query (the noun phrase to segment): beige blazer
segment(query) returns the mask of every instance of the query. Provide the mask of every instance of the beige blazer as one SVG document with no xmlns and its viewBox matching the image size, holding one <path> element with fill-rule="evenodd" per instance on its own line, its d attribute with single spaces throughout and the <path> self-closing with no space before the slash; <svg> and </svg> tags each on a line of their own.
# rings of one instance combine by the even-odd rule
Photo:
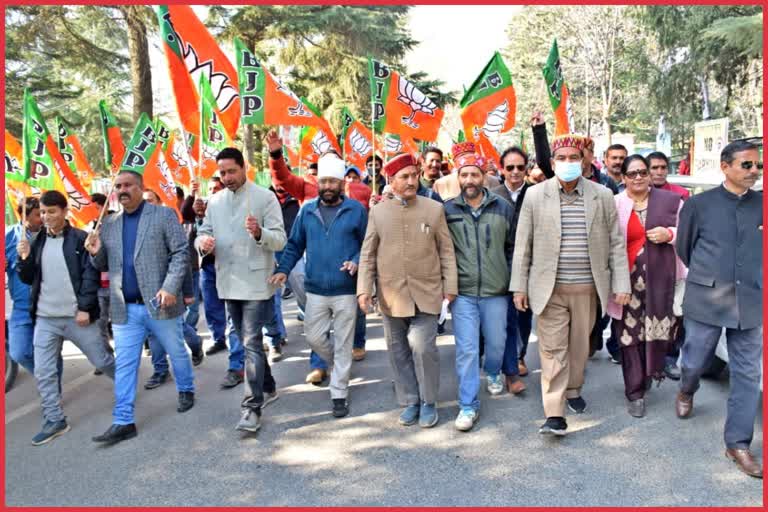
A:
<svg viewBox="0 0 768 512">
<path fill-rule="evenodd" d="M 518 221 L 510 287 L 510 291 L 527 293 L 530 307 L 534 314 L 541 314 L 549 301 L 554 288 L 560 249 L 561 227 L 559 184 L 556 178 L 551 178 L 527 190 Z M 590 260 L 593 277 L 604 316 L 610 294 L 631 292 L 625 240 L 619 226 L 617 212 L 612 192 L 606 187 L 581 178 L 584 189 L 584 200 Z"/>
<path fill-rule="evenodd" d="M 446 221 L 442 204 L 433 200 L 418 196 L 405 205 L 398 199 L 386 199 L 371 209 L 365 238 L 361 250 L 357 290 L 357 295 L 367 294 L 372 296 L 375 282 L 380 306 L 383 313 L 392 317 L 414 317 L 417 308 L 422 312 L 436 315 L 440 313 L 444 294 L 458 295 L 457 272 L 453 243 Z"/>
</svg>

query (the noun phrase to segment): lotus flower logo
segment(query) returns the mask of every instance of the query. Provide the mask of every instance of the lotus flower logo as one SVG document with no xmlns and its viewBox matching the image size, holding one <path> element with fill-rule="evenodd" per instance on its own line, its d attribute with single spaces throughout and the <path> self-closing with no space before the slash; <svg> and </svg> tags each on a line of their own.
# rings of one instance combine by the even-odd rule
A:
<svg viewBox="0 0 768 512">
<path fill-rule="evenodd" d="M 163 154 L 160 153 L 157 165 L 164 179 L 160 182 L 160 186 L 164 195 L 169 199 L 175 197 L 175 184 L 168 164 Z"/>
<path fill-rule="evenodd" d="M 315 154 L 321 155 L 332 149 L 332 146 L 325 132 L 318 130 L 311 142 L 312 148 Z"/>
<path fill-rule="evenodd" d="M 401 152 L 403 145 L 401 141 L 393 137 L 385 137 L 385 152 L 392 154 Z"/>
<path fill-rule="evenodd" d="M 372 146 L 370 141 L 365 138 L 355 127 L 350 134 L 350 141 L 352 149 L 356 152 L 362 156 L 366 155 L 372 150 Z"/>
<path fill-rule="evenodd" d="M 491 111 L 487 115 L 485 123 L 482 128 L 482 131 L 486 137 L 489 137 L 493 134 L 499 134 L 503 131 L 508 119 L 510 111 L 508 102 L 506 99 L 503 103 L 497 106 Z"/>
<path fill-rule="evenodd" d="M 180 140 L 174 139 L 171 156 L 178 163 L 180 167 L 189 167 L 189 163 L 186 150 Z"/>
<path fill-rule="evenodd" d="M 61 169 L 56 164 L 56 169 L 63 184 L 68 198 L 68 206 L 76 211 L 80 211 L 91 202 L 82 195 L 65 175 Z"/>
<path fill-rule="evenodd" d="M 398 86 L 399 95 L 397 99 L 408 106 L 411 110 L 410 116 L 401 117 L 401 121 L 406 125 L 416 130 L 419 126 L 414 120 L 416 113 L 423 112 L 430 116 L 434 115 L 437 105 L 419 90 L 415 86 L 415 85 L 402 77 L 399 77 Z"/>
</svg>

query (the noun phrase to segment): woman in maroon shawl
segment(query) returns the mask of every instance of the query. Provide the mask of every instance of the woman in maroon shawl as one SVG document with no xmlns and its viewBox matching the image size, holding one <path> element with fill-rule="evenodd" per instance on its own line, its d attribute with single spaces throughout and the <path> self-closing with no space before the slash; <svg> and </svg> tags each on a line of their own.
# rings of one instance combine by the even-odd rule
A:
<svg viewBox="0 0 768 512">
<path fill-rule="evenodd" d="M 641 155 L 631 155 L 623 161 L 622 172 L 626 189 L 615 197 L 620 225 L 626 240 L 632 289 L 631 299 L 629 305 L 621 306 L 613 302 L 608 305 L 608 313 L 613 319 L 612 330 L 622 350 L 622 367 L 629 413 L 637 418 L 645 415 L 645 395 L 653 380 L 661 381 L 664 377 L 665 357 L 669 345 L 675 338 L 679 320 L 673 313 L 675 282 L 684 277 L 685 269 L 676 256 L 673 243 L 675 238 L 679 210 L 682 205 L 679 195 L 651 187 L 648 162 Z"/>
</svg>

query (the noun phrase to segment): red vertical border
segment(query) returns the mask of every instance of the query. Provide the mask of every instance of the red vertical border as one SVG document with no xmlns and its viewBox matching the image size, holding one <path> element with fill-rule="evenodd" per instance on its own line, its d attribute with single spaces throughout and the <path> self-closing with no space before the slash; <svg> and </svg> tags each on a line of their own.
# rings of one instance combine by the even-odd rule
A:
<svg viewBox="0 0 768 512">
<path fill-rule="evenodd" d="M 523 2 L 510 2 L 502 0 L 488 0 L 477 2 L 449 0 L 421 0 L 413 2 L 404 2 L 364 0 L 346 0 L 335 2 L 324 0 L 304 0 L 261 2 L 256 1 L 232 2 L 213 0 L 205 3 L 212 5 L 245 5 L 249 4 L 300 5 L 335 5 L 400 5 L 408 3 L 412 5 L 527 5 Z M 596 510 L 607 511 L 640 510 L 642 507 L 590 507 L 584 503 L 573 507 L 512 507 L 503 509 L 486 507 L 469 508 L 425 507 L 420 510 L 453 512 L 478 511 L 495 512 L 499 510 L 526 510 L 540 512 L 579 510 Z M 618 2 L 607 0 L 594 0 L 587 3 L 594 5 L 764 5 L 760 2 L 749 1 L 695 0 L 691 1 L 673 0 L 666 1 Z M 0 490 L 0 510 L 39 511 L 55 511 L 60 509 L 53 507 L 5 507 L 5 392 L 0 399 L 4 419 L 0 429 L 2 436 L 0 475 L 2 486 Z M 119 2 L 112 1 L 82 0 L 72 3 L 59 0 L 25 0 L 15 1 L 1 0 L 5 19 L 5 5 L 50 5 L 54 4 L 71 5 L 101 5 L 146 4 L 142 1 L 130 0 Z M 220 507 L 78 507 L 69 510 L 106 511 L 118 510 L 167 512 L 183 510 L 222 512 Z M 708 508 L 686 507 L 643 507 L 642 510 L 679 511 L 705 510 L 712 511 L 741 511 L 747 507 L 712 507 Z M 260 507 L 226 507 L 226 510 L 284 510 L 288 512 L 313 511 L 316 507 Z M 411 510 L 403 507 L 358 508 L 346 507 L 334 507 L 325 510 L 376 512 L 383 510 L 398 512 Z M 542 5 L 585 5 L 584 1 L 564 0 L 545 0 L 534 3 Z M 5 70 L 5 30 L 0 32 L 0 43 L 3 49 L 1 61 Z M 763 289 L 763 317 L 768 316 L 765 285 L 768 281 L 764 276 Z M 763 263 L 768 250 L 768 238 L 763 234 Z M 763 392 L 763 426 L 765 422 L 768 399 Z M 169 0 L 164 4 L 194 4 L 194 2 Z M 763 28 L 763 48 L 768 44 L 768 34 Z M 5 72 L 0 74 L 0 83 L 5 93 Z M 768 369 L 768 356 L 763 350 L 763 367 Z M 763 506 L 759 509 L 765 508 L 767 490 L 763 484 Z M 763 226 L 768 221 L 764 200 Z M 3 252 L 0 258 L 5 264 L 4 238 L 2 240 Z M 765 106 L 768 95 L 764 87 L 763 100 Z M 763 442 L 763 461 L 768 450 Z M 5 293 L 0 303 L 5 308 Z M 3 114 L 1 124 L 5 129 L 5 118 Z M 767 382 L 764 371 L 763 378 L 764 389 Z M 5 193 L 2 200 L 3 209 L 5 205 Z M 764 346 L 768 335 L 764 332 Z M 763 65 L 765 70 L 766 58 L 764 54 Z M 6 181 L 3 175 L 2 182 L 4 187 Z M 713 445 L 714 452 L 720 450 Z M 46 485 L 41 479 L 40 485 Z M 766 125 L 764 118 L 764 134 Z M 3 342 L 3 357 L 5 351 Z"/>
</svg>

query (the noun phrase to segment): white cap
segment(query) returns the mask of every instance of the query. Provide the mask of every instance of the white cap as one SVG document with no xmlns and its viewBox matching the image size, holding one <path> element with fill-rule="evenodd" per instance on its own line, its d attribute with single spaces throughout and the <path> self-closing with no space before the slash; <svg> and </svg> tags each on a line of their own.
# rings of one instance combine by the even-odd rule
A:
<svg viewBox="0 0 768 512">
<path fill-rule="evenodd" d="M 317 180 L 326 177 L 335 178 L 343 181 L 345 177 L 345 165 L 343 161 L 334 154 L 327 154 L 318 159 L 318 169 Z"/>
</svg>

